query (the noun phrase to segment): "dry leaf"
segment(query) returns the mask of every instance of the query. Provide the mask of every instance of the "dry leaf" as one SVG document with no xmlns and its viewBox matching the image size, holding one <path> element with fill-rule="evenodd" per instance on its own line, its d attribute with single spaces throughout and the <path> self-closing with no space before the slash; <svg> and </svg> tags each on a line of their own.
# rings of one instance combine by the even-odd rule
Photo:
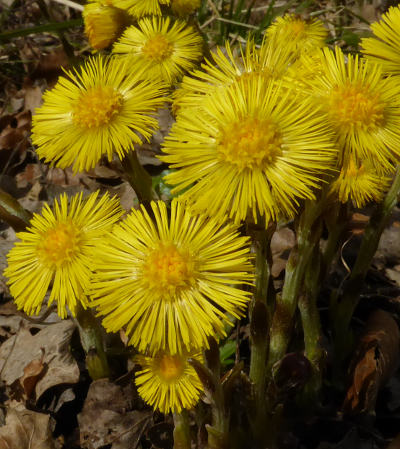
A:
<svg viewBox="0 0 400 449">
<path fill-rule="evenodd" d="M 400 434 L 398 434 L 392 441 L 387 448 L 388 449 L 400 449 Z"/>
<path fill-rule="evenodd" d="M 365 331 L 359 342 L 354 359 L 352 363 L 352 383 L 347 392 L 343 407 L 345 411 L 354 413 L 365 412 L 371 412 L 374 410 L 377 396 L 379 390 L 388 380 L 392 375 L 397 367 L 399 356 L 400 334 L 397 324 L 390 314 L 382 310 L 376 310 L 370 316 L 367 322 Z"/>
<path fill-rule="evenodd" d="M 6 284 L 6 279 L 3 275 L 3 272 L 7 265 L 7 261 L 6 256 L 11 249 L 14 245 L 14 242 L 6 240 L 2 238 L 0 238 L 0 294 L 7 292 L 8 292 L 8 288 Z"/>
<path fill-rule="evenodd" d="M 78 419 L 80 431 L 80 443 L 83 449 L 98 449 L 109 444 L 111 449 L 133 449 L 138 443 L 142 434 L 150 424 L 152 412 L 128 411 L 132 409 L 132 403 L 135 399 L 133 388 L 128 387 L 124 389 L 117 385 L 105 379 L 101 379 L 91 383 L 84 405 L 82 412 L 78 415 Z"/>
<path fill-rule="evenodd" d="M 29 142 L 27 138 L 30 132 L 31 126 L 31 115 L 30 111 L 24 111 L 17 114 L 4 116 L 0 120 L 0 150 L 14 150 L 21 160 Z M 2 167 L 6 164 L 9 156 L 11 155 L 6 151 L 0 160 Z"/>
<path fill-rule="evenodd" d="M 20 403 L 12 400 L 7 411 L 6 422 L 4 426 L 0 427 L 0 449 L 55 449 L 55 447 L 51 432 L 51 420 L 50 415 L 38 413 L 28 410 Z"/>
<path fill-rule="evenodd" d="M 43 363 L 44 355 L 44 351 L 42 351 L 42 357 L 39 359 L 35 359 L 30 362 L 24 369 L 24 374 L 19 380 L 24 392 L 25 399 L 31 398 L 35 388 L 38 382 L 44 375 L 46 371 L 47 365 Z"/>
<path fill-rule="evenodd" d="M 75 328 L 75 324 L 69 320 L 65 320 L 54 324 L 44 326 L 34 325 L 22 322 L 18 334 L 8 339 L 0 348 L 0 379 L 10 386 L 17 380 L 23 378 L 24 374 L 24 370 L 29 363 L 36 359 L 41 359 L 43 350 L 43 364 L 47 365 L 46 372 L 44 376 L 38 380 L 35 386 L 36 400 L 40 397 L 44 391 L 56 385 L 67 383 L 70 384 L 78 382 L 79 378 L 79 369 L 77 363 L 69 351 L 69 345 L 72 334 Z M 35 328 L 41 329 L 34 336 L 30 331 Z"/>
</svg>

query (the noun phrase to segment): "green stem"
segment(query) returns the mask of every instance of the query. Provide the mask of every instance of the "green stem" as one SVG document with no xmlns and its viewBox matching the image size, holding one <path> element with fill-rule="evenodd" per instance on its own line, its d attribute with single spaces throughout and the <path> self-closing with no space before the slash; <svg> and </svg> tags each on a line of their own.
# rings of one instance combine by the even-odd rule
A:
<svg viewBox="0 0 400 449">
<path fill-rule="evenodd" d="M 267 229 L 256 230 L 249 229 L 256 255 L 255 262 L 255 272 L 256 276 L 255 285 L 255 289 L 250 309 L 250 322 L 251 352 L 249 376 L 254 386 L 255 414 L 252 418 L 252 422 L 256 438 L 260 440 L 265 433 L 266 411 L 266 380 L 267 358 L 269 342 L 269 330 L 268 325 L 270 312 L 273 308 L 274 296 L 270 269 L 272 264 L 272 257 L 270 249 L 270 244 L 272 236 L 275 230 L 275 226 L 272 226 Z"/>
<path fill-rule="evenodd" d="M 284 283 L 281 297 L 277 297 L 276 309 L 273 318 L 270 337 L 270 342 L 268 362 L 268 372 L 272 372 L 272 366 L 283 357 L 287 349 L 291 334 L 292 322 L 296 309 L 301 288 L 303 283 L 305 271 L 313 251 L 314 246 L 320 241 L 315 238 L 315 232 L 313 232 L 313 225 L 321 213 L 325 199 L 324 197 L 318 201 L 307 201 L 299 223 L 297 237 L 297 246 L 292 249 L 286 266 Z"/>
<path fill-rule="evenodd" d="M 207 449 L 229 449 L 229 427 L 230 417 L 229 410 L 226 405 L 224 392 L 220 377 L 221 370 L 218 345 L 214 339 L 209 339 L 210 348 L 205 351 L 205 360 L 208 371 L 209 377 L 210 375 L 209 384 L 213 386 L 209 390 L 211 401 L 212 424 L 206 426 L 208 434 L 208 444 Z"/>
<path fill-rule="evenodd" d="M 306 403 L 307 408 L 313 408 L 317 403 L 319 393 L 322 383 L 322 371 L 321 364 L 324 353 L 321 344 L 321 336 L 322 338 L 320 317 L 317 305 L 317 300 L 319 292 L 319 278 L 321 256 L 318 246 L 315 246 L 312 256 L 305 273 L 305 293 L 300 297 L 298 306 L 301 318 L 304 336 L 305 355 L 310 362 L 312 367 L 312 375 L 310 380 L 304 388 L 303 399 Z M 323 227 L 321 225 L 319 235 Z"/>
<path fill-rule="evenodd" d="M 173 434 L 174 440 L 174 449 L 191 449 L 191 443 L 189 423 L 189 418 L 186 410 L 182 410 L 182 413 L 173 413 L 174 425 L 174 430 Z"/>
<path fill-rule="evenodd" d="M 80 305 L 79 305 L 76 312 L 76 317 L 75 317 L 79 331 L 81 343 L 86 355 L 86 364 L 90 377 L 94 380 L 102 378 L 109 377 L 110 371 L 104 348 L 103 335 L 103 331 L 101 326 L 94 316 L 91 309 L 85 309 Z"/>
<path fill-rule="evenodd" d="M 343 361 L 351 350 L 349 330 L 351 319 L 358 304 L 361 291 L 368 270 L 378 247 L 381 236 L 391 216 L 393 209 L 397 202 L 400 191 L 400 167 L 398 167 L 391 187 L 388 192 L 383 202 L 379 204 L 377 208 L 372 215 L 364 233 L 362 243 L 348 281 L 344 290 L 343 296 L 339 304 L 336 305 L 336 310 L 333 310 L 335 335 L 335 347 L 338 357 Z"/>
<path fill-rule="evenodd" d="M 144 205 L 147 205 L 154 199 L 152 187 L 152 181 L 151 177 L 147 171 L 143 168 L 138 159 L 137 152 L 135 151 L 129 151 L 128 153 L 122 162 L 123 166 L 128 177 L 128 181 L 134 190 L 138 198 L 139 202 L 144 203 Z"/>
<path fill-rule="evenodd" d="M 329 216 L 325 215 L 325 220 L 329 233 L 327 242 L 322 257 L 322 265 L 320 273 L 320 278 L 321 282 L 324 280 L 336 255 L 342 240 L 344 232 L 348 224 L 348 204 L 335 203 L 329 212 Z"/>
<path fill-rule="evenodd" d="M 4 221 L 10 225 L 16 232 L 24 231 L 29 224 L 32 217 L 31 213 L 22 207 L 16 199 L 4 191 L 0 189 L 0 219 Z"/>
</svg>

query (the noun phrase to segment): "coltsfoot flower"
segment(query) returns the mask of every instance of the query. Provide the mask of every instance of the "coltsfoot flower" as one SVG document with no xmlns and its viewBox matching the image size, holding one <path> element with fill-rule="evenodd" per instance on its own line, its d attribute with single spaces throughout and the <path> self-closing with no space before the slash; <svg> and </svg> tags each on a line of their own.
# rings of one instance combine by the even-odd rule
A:
<svg viewBox="0 0 400 449">
<path fill-rule="evenodd" d="M 332 184 L 330 190 L 330 194 L 338 198 L 340 202 L 345 203 L 349 201 L 353 203 L 356 207 L 361 208 L 371 201 L 380 202 L 389 187 L 391 179 L 388 177 L 378 175 L 375 169 L 368 163 L 363 163 L 357 162 L 352 158 L 342 169 L 337 179 Z"/>
<path fill-rule="evenodd" d="M 213 216 L 222 217 L 226 214 L 237 223 L 249 216 L 257 222 L 260 216 L 265 216 L 266 221 L 277 219 L 281 215 L 292 217 L 300 199 L 315 198 L 315 189 L 320 185 L 320 179 L 326 175 L 336 162 L 336 151 L 325 115 L 306 98 L 296 96 L 294 90 L 284 88 L 260 74 L 244 80 L 240 79 L 227 88 L 216 90 L 204 100 L 194 114 L 189 110 L 180 111 L 170 133 L 166 138 L 163 148 L 165 155 L 159 158 L 177 169 L 166 177 L 166 182 L 174 186 L 173 193 L 187 189 L 181 196 L 182 200 L 188 201 L 196 211 L 204 211 Z"/>
<path fill-rule="evenodd" d="M 323 47 L 328 34 L 328 32 L 321 21 L 314 18 L 309 20 L 305 20 L 293 14 L 286 14 L 285 16 L 276 18 L 274 22 L 267 28 L 266 33 L 267 38 L 270 39 L 276 37 L 280 39 L 282 45 L 286 45 L 289 37 L 293 44 L 294 43 L 299 51 L 306 51 L 312 49 Z"/>
<path fill-rule="evenodd" d="M 174 108 L 177 113 L 181 109 L 198 108 L 202 100 L 216 90 L 225 88 L 240 79 L 246 80 L 262 75 L 266 80 L 271 79 L 277 80 L 282 78 L 288 68 L 293 62 L 296 54 L 294 46 L 289 39 L 284 46 L 275 36 L 270 39 L 264 39 L 258 50 L 252 40 L 248 39 L 244 47 L 240 47 L 238 54 L 233 51 L 228 40 L 225 44 L 225 48 L 217 47 L 216 51 L 211 53 L 211 59 L 202 63 L 201 70 L 195 70 L 183 78 L 180 88 L 174 93 Z"/>
<path fill-rule="evenodd" d="M 388 12 L 382 16 L 382 20 L 371 25 L 372 32 L 376 36 L 372 38 L 365 38 L 361 40 L 361 48 L 366 58 L 382 64 L 383 69 L 386 74 L 400 75 L 400 6 L 394 6 L 389 8 Z"/>
<path fill-rule="evenodd" d="M 201 0 L 171 0 L 171 6 L 173 13 L 177 15 L 177 16 L 184 17 L 189 15 L 193 13 L 198 9 L 200 8 L 201 4 Z"/>
<path fill-rule="evenodd" d="M 161 15 L 161 5 L 169 5 L 171 0 L 118 0 L 119 7 L 126 10 L 133 16 L 137 19 L 149 15 Z"/>
<path fill-rule="evenodd" d="M 338 145 L 341 151 L 340 156 L 340 166 L 348 164 L 349 158 L 353 157 L 360 161 L 369 161 L 379 173 L 389 172 L 400 159 L 400 135 L 398 131 L 400 127 L 400 85 L 395 78 L 385 78 L 379 65 L 352 55 L 347 55 L 347 63 L 343 52 L 337 46 L 334 51 L 326 48 L 321 51 L 320 67 L 321 75 L 309 80 L 303 79 L 303 83 L 309 83 L 309 93 L 314 97 L 316 105 L 322 105 L 328 115 L 328 119 L 335 131 Z"/>
<path fill-rule="evenodd" d="M 62 169 L 72 165 L 74 172 L 92 169 L 104 155 L 111 161 L 115 151 L 121 159 L 134 148 L 134 143 L 141 143 L 143 138 L 148 140 L 158 125 L 154 113 L 164 102 L 165 87 L 161 82 L 144 80 L 142 70 L 138 67 L 134 70 L 122 61 L 98 56 L 88 60 L 86 64 L 77 70 L 67 72 L 65 77 L 60 77 L 58 82 L 52 90 L 45 92 L 43 105 L 37 109 L 33 118 L 32 141 L 37 147 L 38 156 Z"/>
<path fill-rule="evenodd" d="M 102 237 L 123 214 L 117 198 L 110 198 L 108 194 L 98 199 L 98 191 L 83 200 L 81 194 L 74 195 L 69 202 L 66 193 L 56 200 L 52 211 L 46 203 L 40 215 L 35 213 L 26 232 L 16 233 L 19 240 L 7 255 L 8 266 L 3 273 L 9 280 L 10 291 L 19 309 L 23 309 L 28 314 L 38 314 L 50 285 L 51 291 L 48 303 L 57 302 L 58 315 L 64 319 L 67 314 L 67 306 L 74 316 L 79 302 L 84 308 L 88 305 L 87 296 L 91 273 L 93 249 Z"/>
<path fill-rule="evenodd" d="M 135 381 L 139 394 L 149 405 L 165 414 L 171 412 L 179 413 L 184 409 L 190 409 L 194 407 L 199 400 L 203 388 L 201 382 L 194 369 L 188 362 L 188 358 L 192 358 L 202 362 L 202 357 L 200 353 L 187 353 L 171 355 L 165 352 L 159 352 L 153 357 L 141 355 L 136 356 L 136 361 L 143 369 L 135 374 Z"/>
<path fill-rule="evenodd" d="M 116 332 L 125 327 L 130 343 L 144 353 L 147 349 L 153 354 L 161 350 L 173 355 L 187 349 L 208 347 L 207 337 L 225 335 L 224 325 L 232 323 L 226 312 L 235 317 L 242 315 L 249 298 L 249 293 L 242 290 L 240 285 L 252 282 L 253 277 L 248 242 L 248 238 L 240 236 L 233 225 L 222 225 L 214 219 L 209 219 L 204 216 L 191 215 L 184 207 L 174 200 L 171 205 L 170 218 L 165 203 L 160 201 L 150 203 L 155 219 L 154 223 L 144 208 L 131 211 L 124 221 L 114 227 L 112 232 L 94 252 L 96 264 L 92 288 L 93 306 L 97 307 L 100 315 L 104 315 L 103 326 L 110 332 Z"/>
<path fill-rule="evenodd" d="M 128 56 L 131 63 L 144 69 L 148 77 L 159 79 L 172 83 L 182 77 L 185 72 L 193 69 L 202 56 L 203 39 L 195 29 L 182 20 L 171 21 L 169 17 L 147 17 L 140 20 L 137 25 L 127 28 L 120 39 L 113 47 L 113 54 Z"/>
<path fill-rule="evenodd" d="M 85 31 L 91 47 L 97 50 L 103 49 L 108 47 L 112 44 L 119 38 L 123 31 L 130 21 L 127 13 L 113 5 L 118 3 L 114 0 L 90 0 L 85 6 L 82 14 L 84 19 Z"/>
</svg>

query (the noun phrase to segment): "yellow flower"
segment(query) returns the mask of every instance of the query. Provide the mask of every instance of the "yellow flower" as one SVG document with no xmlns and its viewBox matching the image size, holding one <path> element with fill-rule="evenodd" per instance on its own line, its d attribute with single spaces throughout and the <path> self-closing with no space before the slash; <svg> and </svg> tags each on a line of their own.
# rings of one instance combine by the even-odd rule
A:
<svg viewBox="0 0 400 449">
<path fill-rule="evenodd" d="M 326 124 L 326 118 L 308 99 L 297 96 L 293 89 L 285 89 L 260 75 L 244 80 L 236 81 L 229 87 L 215 91 L 204 100 L 195 115 L 189 110 L 182 110 L 165 141 L 163 150 L 167 154 L 159 158 L 177 169 L 166 177 L 166 182 L 175 186 L 173 193 L 189 188 L 180 197 L 190 202 L 196 210 L 206 211 L 212 216 L 223 217 L 226 213 L 238 223 L 251 215 L 256 222 L 259 215 L 265 216 L 266 221 L 275 219 L 282 214 L 287 217 L 293 216 L 299 199 L 315 198 L 314 189 L 319 186 L 321 176 L 335 164 L 336 152 L 331 141 L 331 130 Z"/>
<path fill-rule="evenodd" d="M 388 12 L 382 16 L 382 21 L 371 24 L 371 28 L 376 38 L 365 38 L 361 40 L 361 45 L 362 51 L 368 59 L 382 64 L 384 72 L 388 74 L 400 75 L 400 6 L 394 7 L 395 6 L 389 8 Z"/>
<path fill-rule="evenodd" d="M 208 219 L 203 216 L 193 216 L 177 202 L 173 200 L 169 219 L 166 205 L 162 201 L 150 203 L 155 219 L 154 223 L 144 208 L 132 211 L 122 223 L 114 227 L 112 232 L 95 251 L 96 269 L 92 290 L 93 304 L 104 317 L 103 326 L 110 332 L 115 332 L 126 326 L 127 333 L 130 337 L 129 343 L 137 347 L 142 352 L 148 350 L 153 354 L 162 349 L 173 355 L 186 349 L 207 347 L 207 336 L 225 335 L 224 326 L 231 323 L 226 312 L 235 317 L 240 316 L 247 305 L 249 293 L 240 289 L 241 284 L 250 282 L 253 278 L 247 238 L 239 236 L 236 228 L 229 225 L 221 227 L 215 219 Z"/>
<path fill-rule="evenodd" d="M 337 46 L 334 52 L 325 47 L 321 53 L 321 61 L 322 75 L 309 80 L 309 93 L 314 96 L 315 104 L 323 105 L 328 115 L 328 119 L 336 132 L 338 146 L 341 150 L 340 164 L 347 164 L 349 157 L 353 156 L 358 160 L 369 161 L 379 173 L 391 171 L 394 164 L 400 160 L 400 135 L 398 131 L 400 127 L 400 84 L 393 78 L 385 78 L 382 74 L 380 65 L 347 54 L 347 63 L 341 50 Z M 302 81 L 307 84 L 307 79 Z"/>
<path fill-rule="evenodd" d="M 97 50 L 103 49 L 109 46 L 119 38 L 125 28 L 129 23 L 129 18 L 126 12 L 114 6 L 112 2 L 103 0 L 90 0 L 85 6 L 82 14 L 84 19 L 85 31 L 91 47 Z"/>
<path fill-rule="evenodd" d="M 293 61 L 295 53 L 295 48 L 290 42 L 286 42 L 284 46 L 274 37 L 268 40 L 264 39 L 259 50 L 255 48 L 254 42 L 250 39 L 246 42 L 245 49 L 240 47 L 239 54 L 234 54 L 228 40 L 225 44 L 225 48 L 217 47 L 217 51 L 211 53 L 212 60 L 202 64 L 202 70 L 195 70 L 189 75 L 184 77 L 180 87 L 174 94 L 174 111 L 178 113 L 180 109 L 195 108 L 199 107 L 202 100 L 216 90 L 225 88 L 230 85 L 236 80 L 242 79 L 246 80 L 254 76 L 258 77 L 261 73 L 267 79 L 280 79 L 285 73 L 288 67 Z"/>
<path fill-rule="evenodd" d="M 359 208 L 363 207 L 370 201 L 380 202 L 384 194 L 388 189 L 390 184 L 390 178 L 378 175 L 375 169 L 368 163 L 361 163 L 357 162 L 352 158 L 342 169 L 338 178 L 332 184 L 330 190 L 330 194 L 338 197 L 339 201 L 343 203 L 351 201 Z"/>
<path fill-rule="evenodd" d="M 140 18 L 147 15 L 161 15 L 161 10 L 160 5 L 169 5 L 171 0 L 118 0 L 118 7 L 128 11 L 132 15 L 137 18 Z"/>
<path fill-rule="evenodd" d="M 157 126 L 157 120 L 152 116 L 163 103 L 164 87 L 160 82 L 143 80 L 142 71 L 128 68 L 122 61 L 99 56 L 91 59 L 79 70 L 67 72 L 67 77 L 60 77 L 55 87 L 44 94 L 44 102 L 33 117 L 32 140 L 37 147 L 39 157 L 61 168 L 65 168 L 73 164 L 74 172 L 92 169 L 104 155 L 111 161 L 115 151 L 121 159 L 133 149 L 134 143 L 142 143 L 142 137 L 148 140 Z"/>
<path fill-rule="evenodd" d="M 141 355 L 136 356 L 136 361 L 143 369 L 135 374 L 135 382 L 141 397 L 150 405 L 155 409 L 165 413 L 174 412 L 179 413 L 184 409 L 190 409 L 194 407 L 199 400 L 203 387 L 193 367 L 188 363 L 188 359 L 192 358 L 202 362 L 202 358 L 200 353 L 184 353 L 180 355 L 171 355 L 165 352 L 159 352 L 154 357 L 150 357 Z"/>
<path fill-rule="evenodd" d="M 316 19 L 304 20 L 297 16 L 292 14 L 287 14 L 283 17 L 277 17 L 275 21 L 267 28 L 266 33 L 267 38 L 270 39 L 273 37 L 280 39 L 281 45 L 287 45 L 288 42 L 292 41 L 292 44 L 295 44 L 298 50 L 303 51 L 321 47 L 325 45 L 325 40 L 328 34 L 328 32 L 321 21 Z"/>
<path fill-rule="evenodd" d="M 23 309 L 28 314 L 39 313 L 48 288 L 52 284 L 48 305 L 56 300 L 59 317 L 65 318 L 67 314 L 66 306 L 74 316 L 79 302 L 83 307 L 87 306 L 87 292 L 90 282 L 93 249 L 105 233 L 109 231 L 122 214 L 117 198 L 109 198 L 108 193 L 98 200 L 98 191 L 82 201 L 82 194 L 75 195 L 68 205 L 68 198 L 66 194 L 61 195 L 59 201 L 55 200 L 53 212 L 46 203 L 41 214 L 34 214 L 27 231 L 16 234 L 20 241 L 16 243 L 7 256 L 8 266 L 4 272 L 5 276 L 9 278 L 10 291 L 19 309 Z"/>
<path fill-rule="evenodd" d="M 181 17 L 187 16 L 193 13 L 198 9 L 200 8 L 201 4 L 201 0 L 172 0 L 171 2 L 171 6 L 173 13 Z"/>
<path fill-rule="evenodd" d="M 140 19 L 137 25 L 128 28 L 113 48 L 113 53 L 128 56 L 131 63 L 138 65 L 144 69 L 148 77 L 159 79 L 172 83 L 182 77 L 185 71 L 191 70 L 201 58 L 203 41 L 198 32 L 184 21 L 178 20 L 171 22 L 169 17 L 155 17 L 147 18 Z"/>
</svg>

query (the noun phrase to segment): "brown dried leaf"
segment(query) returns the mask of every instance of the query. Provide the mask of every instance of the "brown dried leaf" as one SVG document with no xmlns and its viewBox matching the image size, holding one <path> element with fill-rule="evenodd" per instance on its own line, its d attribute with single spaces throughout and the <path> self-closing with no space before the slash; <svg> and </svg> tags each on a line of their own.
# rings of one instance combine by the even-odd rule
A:
<svg viewBox="0 0 400 449">
<path fill-rule="evenodd" d="M 365 412 L 371 412 L 374 410 L 377 396 L 379 390 L 389 379 L 397 367 L 399 356 L 400 334 L 397 324 L 390 314 L 382 310 L 375 310 L 370 316 L 367 322 L 365 331 L 359 342 L 352 364 L 352 383 L 347 392 L 343 407 L 345 411 L 354 413 Z"/>
<path fill-rule="evenodd" d="M 31 115 L 30 111 L 24 111 L 14 115 L 2 116 L 0 123 L 0 150 L 16 150 L 21 154 L 25 149 L 28 143 L 27 138 L 30 132 L 31 126 Z"/>
<path fill-rule="evenodd" d="M 23 389 L 25 398 L 27 399 L 31 398 L 35 388 L 39 380 L 44 376 L 47 366 L 43 363 L 44 355 L 44 351 L 42 351 L 42 357 L 39 359 L 35 359 L 30 362 L 24 369 L 24 374 L 19 380 L 20 383 Z"/>
<path fill-rule="evenodd" d="M 16 184 L 18 188 L 22 189 L 26 188 L 29 184 L 32 185 L 41 177 L 42 173 L 41 169 L 39 164 L 35 163 L 36 164 L 27 164 L 24 170 L 16 175 L 15 180 L 16 178 Z"/>
<path fill-rule="evenodd" d="M 6 422 L 4 426 L 0 427 L 0 449 L 55 449 L 54 441 L 51 435 L 51 430 L 52 420 L 49 415 L 38 413 L 28 410 L 20 403 L 12 401 L 7 411 Z"/>
<path fill-rule="evenodd" d="M 97 449 L 107 445 L 111 445 L 111 449 L 130 449 L 136 447 L 141 435 L 146 429 L 151 421 L 152 412 L 140 412 L 136 410 L 132 411 L 132 403 L 135 399 L 133 389 L 129 387 L 123 389 L 119 386 L 105 379 L 101 379 L 91 383 L 84 405 L 82 412 L 78 415 L 78 419 L 80 431 L 80 443 L 83 449 Z"/>
<path fill-rule="evenodd" d="M 0 294 L 6 292 L 8 292 L 8 288 L 6 284 L 6 279 L 3 275 L 3 272 L 7 265 L 7 261 L 6 256 L 11 249 L 14 245 L 14 242 L 6 240 L 0 237 Z"/>
<path fill-rule="evenodd" d="M 35 113 L 35 109 L 42 105 L 42 90 L 40 86 L 34 85 L 32 81 L 27 77 L 24 84 L 25 95 L 24 100 L 24 107 L 25 111 L 29 110 L 33 114 Z"/>
<path fill-rule="evenodd" d="M 72 334 L 75 328 L 75 324 L 68 320 L 64 320 L 50 325 L 36 325 L 28 324 L 23 321 L 20 328 L 19 333 L 5 341 L 0 348 L 0 379 L 10 386 L 17 380 L 23 378 L 24 374 L 24 370 L 31 361 L 41 358 L 43 352 L 43 363 L 46 367 L 45 375 L 39 379 L 35 386 L 35 391 L 37 399 L 48 389 L 56 385 L 67 383 L 76 383 L 79 379 L 79 369 L 77 363 L 69 351 L 69 345 Z M 43 327 L 42 329 L 34 335 L 31 334 L 30 330 Z"/>
<path fill-rule="evenodd" d="M 400 434 L 398 434 L 391 442 L 387 448 L 388 449 L 400 449 Z"/>
</svg>

